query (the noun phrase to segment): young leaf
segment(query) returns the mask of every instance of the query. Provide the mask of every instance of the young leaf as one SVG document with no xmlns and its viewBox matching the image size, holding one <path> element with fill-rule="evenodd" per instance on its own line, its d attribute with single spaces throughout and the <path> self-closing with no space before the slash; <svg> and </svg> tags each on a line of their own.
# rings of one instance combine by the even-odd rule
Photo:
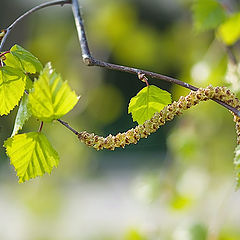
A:
<svg viewBox="0 0 240 240">
<path fill-rule="evenodd" d="M 37 118 L 43 121 L 48 121 L 48 122 L 61 117 L 70 111 L 77 103 L 79 98 L 77 96 L 74 91 L 71 90 L 70 87 L 66 81 L 64 83 L 60 75 L 55 72 L 50 63 L 48 63 L 43 70 L 40 75 L 38 80 L 34 82 L 33 87 L 33 91 L 29 95 L 29 103 L 31 110 L 32 114 Z"/>
<path fill-rule="evenodd" d="M 238 13 L 231 16 L 231 17 L 222 24 L 219 26 L 217 34 L 220 38 L 225 44 L 230 45 L 234 44 L 240 37 L 240 13 Z"/>
<path fill-rule="evenodd" d="M 25 122 L 31 115 L 30 109 L 29 111 L 27 104 L 28 106 L 28 95 L 24 94 L 24 95 L 20 103 L 19 107 L 15 121 L 14 128 L 11 136 L 13 136 L 17 134 L 19 130 L 21 130 Z"/>
<path fill-rule="evenodd" d="M 29 91 L 33 88 L 33 82 L 27 74 L 26 76 L 26 84 L 25 88 L 28 92 Z"/>
<path fill-rule="evenodd" d="M 194 26 L 197 31 L 203 31 L 216 28 L 219 24 L 220 24 L 226 19 L 226 15 L 225 11 L 223 7 L 218 1 L 214 0 L 196 0 L 193 6 L 193 12 Z"/>
<path fill-rule="evenodd" d="M 239 188 L 240 186 L 240 145 L 238 145 L 235 149 L 235 155 L 234 162 L 236 174 L 237 188 Z"/>
<path fill-rule="evenodd" d="M 59 157 L 57 153 L 53 148 L 43 133 L 35 132 L 31 132 L 29 133 L 16 135 L 10 138 L 5 141 L 4 146 L 6 148 L 6 152 L 10 159 L 11 163 L 14 167 L 17 173 L 19 179 L 19 183 L 21 183 L 35 177 L 40 176 L 46 173 L 50 174 L 53 168 L 58 166 L 59 161 Z"/>
<path fill-rule="evenodd" d="M 0 115 L 7 115 L 18 103 L 22 96 L 24 92 L 26 77 L 23 73 L 23 72 L 13 68 L 6 66 L 4 66 L 0 68 L 0 100 L 1 98 L 0 105 Z"/>
<path fill-rule="evenodd" d="M 161 111 L 166 105 L 171 104 L 171 94 L 153 85 L 151 85 L 142 89 L 136 96 L 131 99 L 129 105 L 128 109 L 128 113 L 132 114 L 133 121 L 137 121 L 139 123 L 137 124 L 142 124 L 147 120 L 151 118 L 154 114 L 155 113 Z"/>
<path fill-rule="evenodd" d="M 33 73 L 40 72 L 43 68 L 43 67 L 40 61 L 33 55 L 28 51 L 18 45 L 14 45 L 10 50 L 10 53 L 8 53 L 5 55 L 6 59 L 4 61 L 5 64 L 14 68 L 18 68 L 22 70 L 23 72 L 28 73 Z"/>
</svg>

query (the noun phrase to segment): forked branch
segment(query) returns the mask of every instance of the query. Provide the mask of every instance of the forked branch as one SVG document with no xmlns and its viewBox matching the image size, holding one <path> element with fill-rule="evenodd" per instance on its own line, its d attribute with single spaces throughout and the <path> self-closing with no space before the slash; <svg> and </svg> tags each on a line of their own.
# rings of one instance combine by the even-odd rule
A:
<svg viewBox="0 0 240 240">
<path fill-rule="evenodd" d="M 149 77 L 162 80 L 179 85 L 185 88 L 189 89 L 197 92 L 198 88 L 194 86 L 174 78 L 164 75 L 144 70 L 130 67 L 121 65 L 118 65 L 110 63 L 95 59 L 91 54 L 89 48 L 87 39 L 81 14 L 79 5 L 78 0 L 54 0 L 56 1 L 47 2 L 33 8 L 28 11 L 15 20 L 8 28 L 2 31 L 3 34 L 0 46 L 0 51 L 2 51 L 3 46 L 9 34 L 14 27 L 21 21 L 26 17 L 35 12 L 39 10 L 50 6 L 59 5 L 63 6 L 65 4 L 72 4 L 72 9 L 75 21 L 80 43 L 82 54 L 83 61 L 86 65 L 91 66 L 97 66 L 102 67 L 108 69 L 119 71 L 126 72 L 137 75 L 144 74 Z M 212 100 L 223 106 L 232 112 L 240 118 L 240 111 L 227 103 L 213 97 Z M 61 123 L 64 125 L 64 122 L 58 121 Z"/>
<path fill-rule="evenodd" d="M 177 115 L 181 115 L 183 111 L 188 109 L 198 104 L 199 102 L 208 100 L 213 98 L 213 97 L 231 105 L 233 107 L 240 108 L 240 101 L 231 91 L 224 87 L 215 87 L 209 86 L 204 89 L 200 88 L 196 91 L 192 91 L 185 97 L 181 96 L 179 100 L 172 103 L 159 112 L 155 113 L 153 117 L 149 120 L 145 121 L 142 125 L 139 125 L 134 128 L 130 129 L 126 132 L 120 133 L 114 136 L 110 134 L 106 137 L 98 136 L 93 133 L 89 133 L 85 131 L 79 133 L 75 130 L 71 128 L 68 124 L 59 120 L 62 124 L 77 135 L 80 141 L 91 147 L 95 148 L 97 150 L 107 149 L 112 150 L 119 147 L 123 148 L 127 145 L 131 144 L 135 144 L 142 138 L 146 138 L 152 133 L 156 132 L 160 126 L 164 125 L 166 121 L 170 121 Z M 234 121 L 236 122 L 237 142 L 240 145 L 240 118 L 234 115 Z"/>
<path fill-rule="evenodd" d="M 110 63 L 95 59 L 91 54 L 89 48 L 87 39 L 81 14 L 79 5 L 78 0 L 72 0 L 72 9 L 75 20 L 77 30 L 79 38 L 82 54 L 83 61 L 86 65 L 91 66 L 97 66 L 102 67 L 113 70 L 125 72 L 138 75 L 140 73 L 142 73 L 149 77 L 162 80 L 179 85 L 185 88 L 192 90 L 197 92 L 198 88 L 175 78 L 160 74 L 144 70 L 125 66 L 121 65 L 118 65 Z M 223 106 L 231 111 L 236 115 L 240 117 L 240 111 L 229 105 L 217 99 L 213 98 L 212 100 Z"/>
</svg>

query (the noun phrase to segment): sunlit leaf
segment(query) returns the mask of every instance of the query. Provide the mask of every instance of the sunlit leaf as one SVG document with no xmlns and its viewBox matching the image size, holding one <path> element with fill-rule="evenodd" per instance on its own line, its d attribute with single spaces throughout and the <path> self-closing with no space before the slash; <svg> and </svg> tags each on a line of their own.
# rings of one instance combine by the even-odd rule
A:
<svg viewBox="0 0 240 240">
<path fill-rule="evenodd" d="M 30 77 L 26 75 L 26 84 L 25 89 L 28 91 L 32 89 L 33 87 L 33 82 L 30 78 Z"/>
<path fill-rule="evenodd" d="M 0 115 L 7 115 L 19 102 L 24 92 L 26 77 L 23 73 L 23 72 L 13 68 L 6 66 L 4 66 L 0 68 Z"/>
<path fill-rule="evenodd" d="M 48 63 L 43 70 L 40 75 L 38 80 L 34 82 L 33 87 L 33 91 L 29 95 L 29 104 L 33 115 L 37 118 L 43 121 L 51 121 L 57 119 L 61 117 L 70 111 L 77 103 L 79 98 L 77 96 L 74 91 L 71 90 L 70 87 L 66 81 L 64 83 L 60 75 L 55 72 L 52 68 L 50 63 Z"/>
<path fill-rule="evenodd" d="M 240 37 L 240 13 L 238 13 L 231 16 L 231 17 L 218 27 L 218 35 L 220 38 L 225 44 L 230 45 L 234 44 Z"/>
<path fill-rule="evenodd" d="M 53 168 L 58 166 L 59 161 L 59 157 L 57 153 L 53 148 L 43 133 L 35 132 L 31 132 L 29 133 L 16 135 L 10 138 L 5 141 L 4 146 L 6 148 L 6 152 L 10 159 L 11 163 L 15 168 L 20 183 L 36 177 L 41 176 L 46 173 L 50 174 Z"/>
<path fill-rule="evenodd" d="M 133 121 L 137 121 L 139 125 L 143 123 L 147 120 L 151 118 L 154 114 L 155 113 L 160 111 L 167 105 L 171 103 L 171 94 L 155 86 L 151 85 L 142 89 L 136 96 L 131 99 L 128 108 L 128 113 L 132 114 Z"/>
<path fill-rule="evenodd" d="M 6 59 L 4 61 L 5 64 L 14 68 L 19 68 L 26 73 L 33 73 L 40 72 L 42 69 L 43 68 L 41 62 L 33 55 L 28 51 L 18 45 L 14 45 L 10 50 L 10 53 L 5 54 Z"/>
<path fill-rule="evenodd" d="M 226 15 L 225 11 L 223 7 L 218 1 L 214 0 L 196 0 L 193 5 L 193 12 L 194 26 L 197 31 L 203 31 L 216 28 L 219 24 L 220 24 L 226 19 Z"/>
<path fill-rule="evenodd" d="M 238 145 L 235 149 L 235 155 L 234 162 L 236 174 L 237 188 L 239 188 L 240 186 L 240 145 Z"/>
<path fill-rule="evenodd" d="M 31 113 L 27 105 L 28 105 L 28 95 L 24 94 L 24 95 L 20 103 L 18 111 L 16 117 L 14 125 L 14 130 L 13 128 L 12 136 L 13 136 L 18 133 L 19 130 L 21 130 L 25 122 L 31 115 Z"/>
</svg>

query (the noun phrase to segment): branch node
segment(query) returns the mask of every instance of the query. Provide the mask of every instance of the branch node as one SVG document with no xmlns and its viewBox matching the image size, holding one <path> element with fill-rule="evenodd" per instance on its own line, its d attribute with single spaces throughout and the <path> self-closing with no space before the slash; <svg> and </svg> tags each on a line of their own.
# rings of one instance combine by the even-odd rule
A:
<svg viewBox="0 0 240 240">
<path fill-rule="evenodd" d="M 83 60 L 84 64 L 86 64 L 88 66 L 93 66 L 95 62 L 93 58 L 91 57 L 84 57 L 83 55 Z"/>
<path fill-rule="evenodd" d="M 6 29 L 2 29 L 0 32 L 0 41 L 1 41 L 7 32 L 7 30 Z"/>
<path fill-rule="evenodd" d="M 72 0 L 52 0 L 54 1 L 44 3 L 37 6 L 31 9 L 23 14 L 19 17 L 9 26 L 7 28 L 0 31 L 0 51 L 1 51 L 6 40 L 9 34 L 14 27 L 26 17 L 35 12 L 41 9 L 52 6 L 57 5 L 63 6 L 64 4 L 68 4 L 72 3 Z"/>
<path fill-rule="evenodd" d="M 98 136 L 93 133 L 89 133 L 85 131 L 81 132 L 77 134 L 79 140 L 87 145 L 96 149 L 97 150 L 107 149 L 112 150 L 119 147 L 123 148 L 127 145 L 131 144 L 135 144 L 142 138 L 147 138 L 151 134 L 155 132 L 168 121 L 172 121 L 175 116 L 183 113 L 183 111 L 188 109 L 198 104 L 202 101 L 213 99 L 219 101 L 224 101 L 223 103 L 229 102 L 233 108 L 240 106 L 240 100 L 231 91 L 224 87 L 215 87 L 209 86 L 206 88 L 201 88 L 196 91 L 192 90 L 187 96 L 181 96 L 177 102 L 175 101 L 171 104 L 164 107 L 161 111 L 154 114 L 151 119 L 147 120 L 141 125 L 139 125 L 134 128 L 130 129 L 126 132 L 120 133 L 114 136 L 110 134 L 106 137 Z M 234 121 L 236 124 L 237 139 L 237 143 L 240 144 L 240 118 L 236 115 L 234 115 Z"/>
<path fill-rule="evenodd" d="M 146 83 L 147 86 L 149 86 L 148 79 L 145 74 L 146 73 L 142 73 L 140 70 L 138 73 L 138 77 L 140 81 L 141 79 L 141 81 Z"/>
</svg>

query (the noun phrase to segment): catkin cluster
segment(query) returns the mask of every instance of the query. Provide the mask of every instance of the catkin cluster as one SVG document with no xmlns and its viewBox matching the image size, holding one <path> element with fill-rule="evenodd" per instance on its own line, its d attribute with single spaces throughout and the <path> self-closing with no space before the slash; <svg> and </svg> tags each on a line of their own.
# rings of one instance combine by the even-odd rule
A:
<svg viewBox="0 0 240 240">
<path fill-rule="evenodd" d="M 156 132 L 160 126 L 164 125 L 166 121 L 170 121 L 177 115 L 181 115 L 185 109 L 186 110 L 202 101 L 205 101 L 214 98 L 226 103 L 235 108 L 240 109 L 240 101 L 230 90 L 225 87 L 217 87 L 209 86 L 206 88 L 200 88 L 196 91 L 192 91 L 186 96 L 181 96 L 180 99 L 165 107 L 159 112 L 155 113 L 153 117 L 149 120 L 145 121 L 142 125 L 139 125 L 125 132 L 118 134 L 114 136 L 110 134 L 106 138 L 85 131 L 78 134 L 79 140 L 89 146 L 94 148 L 98 150 L 106 149 L 113 150 L 118 147 L 124 148 L 126 144 L 127 145 L 131 144 L 135 144 L 142 138 L 146 138 L 152 133 Z M 236 122 L 237 142 L 240 145 L 240 118 L 234 114 L 234 121 Z"/>
</svg>

